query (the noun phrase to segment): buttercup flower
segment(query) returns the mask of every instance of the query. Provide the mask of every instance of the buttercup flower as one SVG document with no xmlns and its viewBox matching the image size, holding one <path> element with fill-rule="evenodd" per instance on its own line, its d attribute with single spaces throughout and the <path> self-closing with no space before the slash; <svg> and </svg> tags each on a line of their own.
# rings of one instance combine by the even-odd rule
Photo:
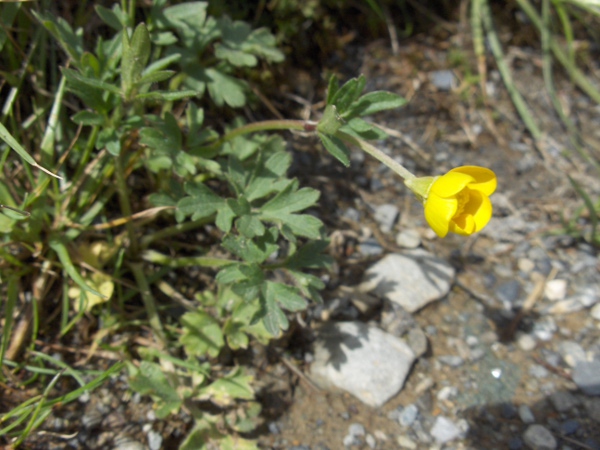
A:
<svg viewBox="0 0 600 450">
<path fill-rule="evenodd" d="M 496 190 L 497 182 L 495 173 L 489 169 L 476 166 L 462 166 L 451 170 L 444 175 L 437 177 L 425 177 L 406 180 L 406 184 L 424 203 L 425 219 L 439 237 L 444 237 L 450 232 L 462 235 L 470 235 L 483 229 L 491 218 L 493 209 L 489 196 Z"/>
</svg>

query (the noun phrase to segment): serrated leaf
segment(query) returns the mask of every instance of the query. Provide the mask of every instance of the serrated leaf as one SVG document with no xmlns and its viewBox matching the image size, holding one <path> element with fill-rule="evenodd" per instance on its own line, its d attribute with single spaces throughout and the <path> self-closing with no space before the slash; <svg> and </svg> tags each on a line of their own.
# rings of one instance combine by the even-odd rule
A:
<svg viewBox="0 0 600 450">
<path fill-rule="evenodd" d="M 280 283 L 272 282 L 267 281 L 266 292 L 265 296 L 267 300 L 271 299 L 281 306 L 283 308 L 291 312 L 304 311 L 307 306 L 307 302 L 298 292 L 296 288 Z"/>
<path fill-rule="evenodd" d="M 224 200 L 213 192 L 211 189 L 204 185 L 199 183 L 185 183 L 185 191 L 190 195 L 178 201 L 178 209 L 186 216 L 191 215 L 191 220 L 197 220 L 201 218 L 208 217 L 215 213 L 220 208 L 224 205 Z"/>
<path fill-rule="evenodd" d="M 358 99 L 366 84 L 366 78 L 362 75 L 357 78 L 353 78 L 349 80 L 342 86 L 337 91 L 332 97 L 330 102 L 327 104 L 335 105 L 339 114 L 343 115 L 346 110 Z"/>
<path fill-rule="evenodd" d="M 350 151 L 343 142 L 338 138 L 334 136 L 321 133 L 317 133 L 326 150 L 333 156 L 341 162 L 344 166 L 349 167 L 350 163 Z"/>
<path fill-rule="evenodd" d="M 251 239 L 257 236 L 263 236 L 266 230 L 265 226 L 262 223 L 256 216 L 250 215 L 244 215 L 239 218 L 236 222 L 236 227 L 241 234 L 247 238 Z"/>
<path fill-rule="evenodd" d="M 220 270 L 215 278 L 218 284 L 226 285 L 242 281 L 247 279 L 246 275 L 240 270 L 241 264 L 233 264 Z"/>
<path fill-rule="evenodd" d="M 389 136 L 385 132 L 376 126 L 369 123 L 359 118 L 352 118 L 348 123 L 340 128 L 340 130 L 357 138 L 365 140 L 381 140 L 386 138 Z"/>
<path fill-rule="evenodd" d="M 224 340 L 220 325 L 218 321 L 203 311 L 187 312 L 182 316 L 180 320 L 183 326 L 183 333 L 178 341 L 184 346 L 186 353 L 190 356 L 203 356 L 207 354 L 212 357 L 216 357 L 219 353 L 224 345 Z"/>
<path fill-rule="evenodd" d="M 76 123 L 82 125 L 103 125 L 105 122 L 105 118 L 100 114 L 94 112 L 88 111 L 80 111 L 71 117 L 71 120 Z"/>
<path fill-rule="evenodd" d="M 231 229 L 233 223 L 233 219 L 236 217 L 236 213 L 232 209 L 226 202 L 223 206 L 218 209 L 217 214 L 215 221 L 216 226 L 225 233 L 229 233 Z"/>
<path fill-rule="evenodd" d="M 208 90 L 211 97 L 217 106 L 222 106 L 225 104 L 234 108 L 243 106 L 246 102 L 246 97 L 245 92 L 246 86 L 243 81 L 228 75 L 214 68 L 207 68 L 205 73 L 209 80 L 207 83 Z"/>
<path fill-rule="evenodd" d="M 398 108 L 403 106 L 406 104 L 406 100 L 402 97 L 393 93 L 385 91 L 373 91 L 362 96 L 356 101 L 345 111 L 341 114 L 342 117 L 347 119 L 353 117 L 370 115 L 381 111 Z"/>
<path fill-rule="evenodd" d="M 241 368 L 239 367 L 228 374 L 209 385 L 201 389 L 199 393 L 201 399 L 209 399 L 214 403 L 223 407 L 232 405 L 236 399 L 249 400 L 254 399 L 254 392 L 251 386 L 252 376 L 244 375 Z"/>
<path fill-rule="evenodd" d="M 261 304 L 262 308 L 256 318 L 260 318 L 266 329 L 273 337 L 279 336 L 282 330 L 286 330 L 289 326 L 289 322 L 285 314 L 277 304 L 274 298 L 265 296 Z"/>
<path fill-rule="evenodd" d="M 128 381 L 131 389 L 144 395 L 150 395 L 157 401 L 160 413 L 163 417 L 171 413 L 177 412 L 181 406 L 182 400 L 175 388 L 171 386 L 168 380 L 159 365 L 148 361 L 142 361 L 136 374 L 130 377 Z"/>
<path fill-rule="evenodd" d="M 242 236 L 226 236 L 223 240 L 222 246 L 245 261 L 251 263 L 262 263 L 272 254 L 278 250 L 277 239 L 278 236 L 277 229 L 271 228 L 259 238 L 252 239 Z"/>
<path fill-rule="evenodd" d="M 325 240 L 319 240 L 315 241 L 311 241 L 304 245 L 286 260 L 285 266 L 292 269 L 310 268 L 311 269 L 326 268 L 330 266 L 333 261 L 331 257 L 323 253 L 329 244 L 329 241 Z"/>
<path fill-rule="evenodd" d="M 286 188 L 273 198 L 262 206 L 261 211 L 264 214 L 272 215 L 287 214 L 303 210 L 315 204 L 320 196 L 320 192 L 311 188 L 304 188 L 297 190 L 298 185 L 297 181 L 292 182 Z"/>
<path fill-rule="evenodd" d="M 231 318 L 226 321 L 223 331 L 228 345 L 232 350 L 246 349 L 249 343 L 249 339 L 246 333 L 242 332 L 243 324 L 237 323 Z"/>
</svg>

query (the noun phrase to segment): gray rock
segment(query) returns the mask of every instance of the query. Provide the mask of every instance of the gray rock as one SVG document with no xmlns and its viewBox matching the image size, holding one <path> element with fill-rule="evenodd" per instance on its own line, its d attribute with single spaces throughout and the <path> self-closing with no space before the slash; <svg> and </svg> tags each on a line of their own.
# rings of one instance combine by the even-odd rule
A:
<svg viewBox="0 0 600 450">
<path fill-rule="evenodd" d="M 396 237 L 396 244 L 401 247 L 411 249 L 417 248 L 421 243 L 421 238 L 417 230 L 413 229 L 406 229 L 398 233 Z"/>
<path fill-rule="evenodd" d="M 600 302 L 592 307 L 590 311 L 590 315 L 595 319 L 599 321 L 600 321 Z"/>
<path fill-rule="evenodd" d="M 399 210 L 397 206 L 392 204 L 383 204 L 375 207 L 374 216 L 374 220 L 378 223 L 380 228 L 383 233 L 389 233 L 392 229 L 397 219 L 399 214 Z"/>
<path fill-rule="evenodd" d="M 542 425 L 535 424 L 528 427 L 523 436 L 525 443 L 533 450 L 553 450 L 557 448 L 557 444 L 556 440 L 550 431 Z"/>
<path fill-rule="evenodd" d="M 375 449 L 376 447 L 376 440 L 374 436 L 370 434 L 367 434 L 365 438 L 365 440 L 370 449 Z"/>
<path fill-rule="evenodd" d="M 436 257 L 432 254 L 422 249 L 416 249 L 402 254 L 390 254 L 383 258 L 366 271 L 364 280 L 358 288 L 364 292 L 372 291 L 376 294 L 400 305 L 409 312 L 417 311 L 427 304 L 445 296 L 449 291 L 455 275 L 454 268 L 444 261 Z"/>
<path fill-rule="evenodd" d="M 431 435 L 435 440 L 438 444 L 443 444 L 458 438 L 461 434 L 461 430 L 458 425 L 451 420 L 443 416 L 438 416 L 430 432 Z"/>
<path fill-rule="evenodd" d="M 520 349 L 524 351 L 528 352 L 532 350 L 536 347 L 536 341 L 531 335 L 527 334 L 520 334 L 517 338 L 517 343 Z"/>
<path fill-rule="evenodd" d="M 578 403 L 577 399 L 570 393 L 565 391 L 558 391 L 551 394 L 549 398 L 552 404 L 557 412 L 564 412 L 568 411 L 577 405 Z"/>
<path fill-rule="evenodd" d="M 562 358 L 570 367 L 574 367 L 580 362 L 586 361 L 586 354 L 584 349 L 577 342 L 571 341 L 564 341 L 558 344 L 558 351 Z"/>
<path fill-rule="evenodd" d="M 459 367 L 464 364 L 464 359 L 461 357 L 457 355 L 443 355 L 438 357 L 438 360 L 443 364 L 452 367 Z"/>
<path fill-rule="evenodd" d="M 364 256 L 375 256 L 379 255 L 383 253 L 383 249 L 379 243 L 375 238 L 369 238 L 359 244 L 358 247 L 359 252 Z"/>
<path fill-rule="evenodd" d="M 379 407 L 399 392 L 402 387 L 415 358 L 413 352 L 403 340 L 360 322 L 340 322 L 326 324 L 317 331 L 314 354 L 315 358 L 310 371 L 313 380 L 325 389 L 335 387 L 348 392 L 370 406 Z"/>
<path fill-rule="evenodd" d="M 352 435 L 357 437 L 364 436 L 366 433 L 365 427 L 362 424 L 358 423 L 353 423 L 349 426 L 348 431 L 348 433 Z"/>
<path fill-rule="evenodd" d="M 429 78 L 432 84 L 438 89 L 442 91 L 448 91 L 452 89 L 455 84 L 455 78 L 453 72 L 449 70 L 437 70 L 429 73 Z"/>
<path fill-rule="evenodd" d="M 533 413 L 528 405 L 523 404 L 518 407 L 517 411 L 520 418 L 523 423 L 527 424 L 531 424 L 535 422 L 535 417 Z"/>
<path fill-rule="evenodd" d="M 411 426 L 417 418 L 419 411 L 416 405 L 410 404 L 404 408 L 400 414 L 398 421 L 402 426 L 407 427 Z"/>
<path fill-rule="evenodd" d="M 147 433 L 148 443 L 150 450 L 160 450 L 162 446 L 163 439 L 159 432 L 152 430 Z"/>
<path fill-rule="evenodd" d="M 539 340 L 544 341 L 548 341 L 552 339 L 553 334 L 557 331 L 557 327 L 555 322 L 552 317 L 544 317 L 535 322 L 532 332 Z"/>
<path fill-rule="evenodd" d="M 572 374 L 573 380 L 579 388 L 587 395 L 600 395 L 600 361 L 595 360 L 590 362 L 586 361 L 579 362 L 574 368 Z"/>
<path fill-rule="evenodd" d="M 496 293 L 497 298 L 504 303 L 511 305 L 518 300 L 521 289 L 520 283 L 516 280 L 512 280 L 502 284 L 497 288 Z"/>
<path fill-rule="evenodd" d="M 408 339 L 408 343 L 413 352 L 417 358 L 423 355 L 427 351 L 428 345 L 428 341 L 426 335 L 420 327 L 415 327 L 410 330 L 407 337 Z"/>
</svg>

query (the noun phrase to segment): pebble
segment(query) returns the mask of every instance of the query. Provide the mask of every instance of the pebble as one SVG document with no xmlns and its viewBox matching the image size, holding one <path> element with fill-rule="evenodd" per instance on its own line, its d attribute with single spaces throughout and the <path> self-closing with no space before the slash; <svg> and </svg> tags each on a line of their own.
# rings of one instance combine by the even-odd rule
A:
<svg viewBox="0 0 600 450">
<path fill-rule="evenodd" d="M 406 449 L 412 450 L 417 449 L 417 444 L 413 440 L 408 437 L 403 435 L 399 435 L 396 440 L 396 441 L 401 448 Z"/>
<path fill-rule="evenodd" d="M 420 235 L 418 231 L 414 229 L 406 229 L 398 233 L 396 237 L 396 244 L 400 247 L 411 249 L 419 247 L 421 243 L 421 239 Z"/>
<path fill-rule="evenodd" d="M 600 361 L 595 360 L 590 362 L 586 361 L 579 362 L 573 369 L 572 376 L 573 380 L 580 390 L 581 390 L 588 395 L 600 395 Z"/>
<path fill-rule="evenodd" d="M 376 440 L 374 436 L 370 434 L 367 434 L 365 438 L 365 440 L 370 449 L 375 449 L 376 447 Z"/>
<path fill-rule="evenodd" d="M 362 242 L 358 246 L 358 251 L 364 256 L 377 256 L 383 253 L 383 249 L 379 243 L 376 238 L 368 238 Z"/>
<path fill-rule="evenodd" d="M 542 425 L 535 424 L 528 427 L 523 436 L 525 442 L 532 450 L 553 450 L 557 448 L 557 444 L 556 440 L 550 431 Z"/>
<path fill-rule="evenodd" d="M 570 393 L 566 391 L 556 391 L 549 396 L 550 401 L 557 412 L 565 412 L 570 410 L 578 404 L 577 399 Z"/>
<path fill-rule="evenodd" d="M 548 300 L 553 301 L 557 301 L 562 300 L 566 297 L 567 289 L 567 280 L 563 279 L 554 279 L 547 282 L 544 289 L 544 294 Z"/>
<path fill-rule="evenodd" d="M 464 364 L 464 359 L 461 357 L 457 355 L 443 355 L 438 357 L 438 360 L 443 364 L 452 367 L 459 367 Z"/>
<path fill-rule="evenodd" d="M 147 433 L 148 443 L 150 450 L 160 450 L 162 446 L 163 439 L 160 433 L 157 432 L 153 430 L 152 430 Z"/>
<path fill-rule="evenodd" d="M 397 206 L 393 204 L 383 204 L 375 207 L 374 216 L 374 220 L 379 224 L 380 230 L 384 233 L 389 233 L 392 229 L 399 215 L 399 210 Z"/>
<path fill-rule="evenodd" d="M 358 423 L 353 423 L 349 426 L 348 431 L 352 436 L 360 437 L 365 435 L 366 433 L 365 427 L 362 424 Z"/>
<path fill-rule="evenodd" d="M 515 303 L 519 298 L 521 287 L 519 281 L 515 280 L 511 280 L 498 286 L 496 290 L 496 297 L 501 301 L 509 306 Z"/>
<path fill-rule="evenodd" d="M 453 397 L 456 397 L 458 393 L 458 389 L 454 386 L 445 386 L 438 392 L 436 398 L 441 401 L 448 400 Z"/>
<path fill-rule="evenodd" d="M 429 72 L 429 79 L 432 84 L 438 89 L 442 91 L 450 91 L 456 83 L 455 78 L 453 72 L 449 70 L 440 70 L 436 71 Z"/>
<path fill-rule="evenodd" d="M 522 422 L 526 424 L 531 424 L 535 422 L 535 417 L 531 409 L 528 405 L 524 404 L 522 404 L 517 408 L 517 412 Z"/>
<path fill-rule="evenodd" d="M 458 425 L 451 420 L 443 416 L 438 416 L 430 432 L 431 435 L 435 440 L 438 444 L 443 444 L 458 438 L 461 434 L 461 430 Z"/>
<path fill-rule="evenodd" d="M 532 332 L 539 340 L 543 341 L 547 341 L 551 340 L 554 334 L 557 330 L 556 323 L 552 317 L 544 317 L 535 322 Z"/>
<path fill-rule="evenodd" d="M 574 434 L 580 427 L 580 422 L 575 419 L 568 419 L 560 425 L 560 429 L 563 434 L 568 435 Z"/>
<path fill-rule="evenodd" d="M 581 346 L 581 345 L 573 341 L 564 341 L 558 344 L 558 351 L 562 358 L 570 367 L 574 367 L 580 362 L 586 361 L 586 355 L 585 351 Z"/>
<path fill-rule="evenodd" d="M 427 337 L 423 331 L 420 327 L 415 327 L 410 329 L 407 337 L 409 345 L 417 358 L 421 356 L 426 353 L 428 346 L 428 342 Z"/>
<path fill-rule="evenodd" d="M 517 263 L 519 270 L 525 273 L 529 273 L 535 268 L 535 264 L 532 260 L 528 258 L 523 257 L 518 259 L 518 263 Z"/>
<path fill-rule="evenodd" d="M 520 349 L 527 352 L 532 351 L 536 346 L 536 341 L 531 335 L 527 334 L 520 334 L 517 339 L 517 343 Z"/>
<path fill-rule="evenodd" d="M 405 427 L 409 427 L 414 423 L 417 418 L 419 411 L 416 405 L 410 404 L 404 408 L 401 412 L 398 420 L 400 424 Z"/>
<path fill-rule="evenodd" d="M 592 307 L 590 311 L 591 317 L 592 317 L 596 320 L 600 321 L 600 302 Z"/>
<path fill-rule="evenodd" d="M 364 279 L 359 288 L 362 292 L 371 292 L 401 306 L 410 313 L 417 311 L 426 305 L 447 295 L 454 280 L 455 274 L 454 268 L 444 260 L 422 249 L 416 249 L 407 251 L 401 254 L 389 254 L 369 268 L 365 273 Z"/>
</svg>

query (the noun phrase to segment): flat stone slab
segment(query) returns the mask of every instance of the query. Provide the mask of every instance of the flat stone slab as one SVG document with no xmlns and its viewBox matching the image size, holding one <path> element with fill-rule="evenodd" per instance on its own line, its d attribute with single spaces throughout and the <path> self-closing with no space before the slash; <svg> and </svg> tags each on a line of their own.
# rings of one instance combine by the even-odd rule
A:
<svg viewBox="0 0 600 450">
<path fill-rule="evenodd" d="M 369 326 L 361 322 L 340 322 L 327 324 L 318 330 L 314 350 L 315 359 L 310 368 L 311 380 L 324 389 L 336 388 L 348 392 L 366 404 L 375 407 L 381 406 L 401 390 L 414 360 L 415 356 L 409 346 L 402 340 L 377 328 Z"/>
<path fill-rule="evenodd" d="M 422 249 L 416 249 L 397 254 L 391 254 L 384 257 L 365 272 L 364 280 L 358 288 L 364 292 L 371 292 L 390 301 L 400 305 L 409 312 L 415 312 L 426 305 L 447 295 L 454 280 L 455 274 L 454 268 L 445 261 Z"/>
</svg>

